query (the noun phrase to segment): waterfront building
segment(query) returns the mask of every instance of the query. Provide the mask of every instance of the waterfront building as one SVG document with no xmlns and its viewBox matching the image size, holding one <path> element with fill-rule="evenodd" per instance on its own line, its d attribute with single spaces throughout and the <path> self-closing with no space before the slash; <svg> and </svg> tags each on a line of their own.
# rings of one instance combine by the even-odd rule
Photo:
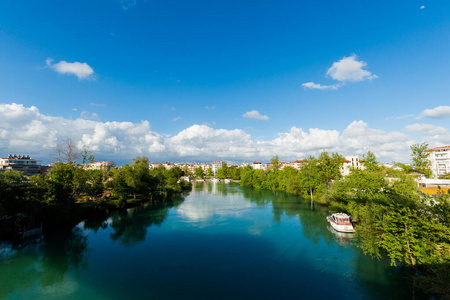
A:
<svg viewBox="0 0 450 300">
<path fill-rule="evenodd" d="M 224 163 L 227 163 L 224 161 L 213 161 L 212 166 L 212 170 L 214 174 L 214 176 L 216 175 L 216 171 L 221 168 Z"/>
<path fill-rule="evenodd" d="M 7 158 L 0 158 L 0 172 L 8 170 L 14 170 L 23 172 L 27 176 L 31 175 L 35 175 L 39 174 L 42 166 L 37 164 L 37 160 L 31 158 L 27 155 L 13 155 L 9 154 Z"/>
<path fill-rule="evenodd" d="M 253 169 L 262 169 L 262 163 L 259 161 L 253 161 L 252 166 Z"/>
<path fill-rule="evenodd" d="M 445 174 L 450 173 L 450 146 L 441 146 L 443 147 L 438 147 L 426 150 L 430 153 L 429 158 L 429 159 L 431 163 L 431 168 L 434 177 L 438 177 Z"/>
<path fill-rule="evenodd" d="M 352 155 L 354 156 L 346 156 L 344 160 L 343 164 L 340 169 L 342 176 L 345 176 L 349 175 L 351 170 L 354 169 L 360 169 L 362 170 L 366 168 L 361 164 L 361 162 L 358 156 Z"/>
</svg>

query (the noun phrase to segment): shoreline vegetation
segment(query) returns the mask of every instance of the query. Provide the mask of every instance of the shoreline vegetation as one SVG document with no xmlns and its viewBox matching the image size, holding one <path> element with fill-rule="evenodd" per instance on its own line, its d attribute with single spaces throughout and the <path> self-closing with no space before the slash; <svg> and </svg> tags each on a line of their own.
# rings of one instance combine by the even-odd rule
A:
<svg viewBox="0 0 450 300">
<path fill-rule="evenodd" d="M 344 159 L 337 153 L 322 152 L 317 158 L 311 156 L 306 159 L 299 170 L 291 167 L 281 169 L 278 157 L 273 157 L 270 170 L 229 167 L 225 164 L 215 173 L 217 178 L 239 181 L 242 186 L 283 192 L 311 200 L 311 210 L 317 204 L 329 207 L 330 211 L 349 213 L 354 220 L 358 245 L 366 254 L 375 258 L 390 257 L 391 265 L 409 268 L 415 288 L 419 288 L 429 295 L 444 299 L 450 299 L 450 194 L 440 190 L 438 197 L 431 197 L 419 191 L 410 167 L 401 171 L 379 167 L 374 154 L 369 151 L 362 159 L 363 169 L 352 169 L 349 175 L 343 177 L 340 172 Z M 194 176 L 188 172 L 177 167 L 150 169 L 147 157 L 138 157 L 130 164 L 117 169 L 88 170 L 72 162 L 55 164 L 49 175 L 32 176 L 28 179 L 19 172 L 9 171 L 0 174 L 0 216 L 12 216 L 22 213 L 34 216 L 37 222 L 43 221 L 45 230 L 72 226 L 85 219 L 108 215 L 113 211 L 139 205 L 146 202 L 163 202 L 191 188 L 191 183 L 180 180 L 182 176 Z M 195 169 L 196 178 L 205 178 L 203 171 Z M 426 172 L 426 164 L 415 168 Z M 209 169 L 206 178 L 212 175 Z M 3 225 L 9 223 L 4 220 Z"/>
<path fill-rule="evenodd" d="M 0 196 L 0 240 L 14 238 L 14 223 L 16 216 L 21 214 L 33 217 L 36 226 L 42 223 L 44 232 L 48 232 L 70 228 L 85 219 L 103 217 L 114 211 L 130 208 L 149 202 L 155 203 L 167 201 L 191 188 L 191 183 L 179 180 L 184 173 L 179 167 L 168 170 L 164 168 L 149 170 L 147 157 L 137 157 L 131 164 L 123 166 L 119 169 L 109 169 L 90 170 L 72 162 L 56 163 L 48 175 L 38 175 L 27 177 L 18 171 L 6 171 L 0 174 L 0 188 L 2 192 Z"/>
</svg>

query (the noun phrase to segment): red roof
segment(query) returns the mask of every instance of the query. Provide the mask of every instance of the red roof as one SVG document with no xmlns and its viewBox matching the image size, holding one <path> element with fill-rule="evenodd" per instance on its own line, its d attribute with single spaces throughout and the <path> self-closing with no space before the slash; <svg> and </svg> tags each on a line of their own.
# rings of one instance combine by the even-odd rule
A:
<svg viewBox="0 0 450 300">
<path fill-rule="evenodd" d="M 450 146 L 440 146 L 442 147 L 431 148 L 433 149 L 429 149 L 426 151 L 434 151 L 442 149 L 450 149 Z"/>
</svg>

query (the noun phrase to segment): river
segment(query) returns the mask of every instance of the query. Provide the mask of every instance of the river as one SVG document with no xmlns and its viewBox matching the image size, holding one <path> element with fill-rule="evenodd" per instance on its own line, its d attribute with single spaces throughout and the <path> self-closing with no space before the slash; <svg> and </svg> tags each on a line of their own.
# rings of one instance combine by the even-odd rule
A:
<svg viewBox="0 0 450 300">
<path fill-rule="evenodd" d="M 316 205 L 312 210 L 309 201 L 279 192 L 263 191 L 231 184 L 205 182 L 195 184 L 189 196 L 163 204 L 149 204 L 113 214 L 104 220 L 91 220 L 80 223 L 70 232 L 47 235 L 40 244 L 27 246 L 0 259 L 0 298 L 13 299 L 325 299 L 331 297 L 338 299 L 410 299 L 412 288 L 402 269 L 390 267 L 388 260 L 377 260 L 363 254 L 352 235 L 338 234 L 331 229 L 326 221 L 327 209 Z"/>
</svg>

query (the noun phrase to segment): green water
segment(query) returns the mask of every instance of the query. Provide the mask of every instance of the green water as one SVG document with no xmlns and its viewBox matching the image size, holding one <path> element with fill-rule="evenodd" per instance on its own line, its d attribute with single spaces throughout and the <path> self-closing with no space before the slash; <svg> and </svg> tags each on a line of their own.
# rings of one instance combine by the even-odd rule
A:
<svg viewBox="0 0 450 300">
<path fill-rule="evenodd" d="M 0 260 L 0 298 L 13 299 L 324 299 L 331 297 L 338 299 L 410 299 L 412 289 L 401 268 L 391 268 L 386 260 L 378 261 L 364 255 L 356 246 L 356 242 L 351 235 L 338 235 L 330 229 L 326 219 L 327 209 L 316 206 L 312 211 L 308 201 L 281 193 L 244 188 L 234 184 L 197 183 L 190 194 L 169 204 L 161 205 L 147 205 L 111 215 L 107 220 L 90 220 L 77 225 L 71 232 L 47 235 L 41 244 L 28 246 Z"/>
</svg>

